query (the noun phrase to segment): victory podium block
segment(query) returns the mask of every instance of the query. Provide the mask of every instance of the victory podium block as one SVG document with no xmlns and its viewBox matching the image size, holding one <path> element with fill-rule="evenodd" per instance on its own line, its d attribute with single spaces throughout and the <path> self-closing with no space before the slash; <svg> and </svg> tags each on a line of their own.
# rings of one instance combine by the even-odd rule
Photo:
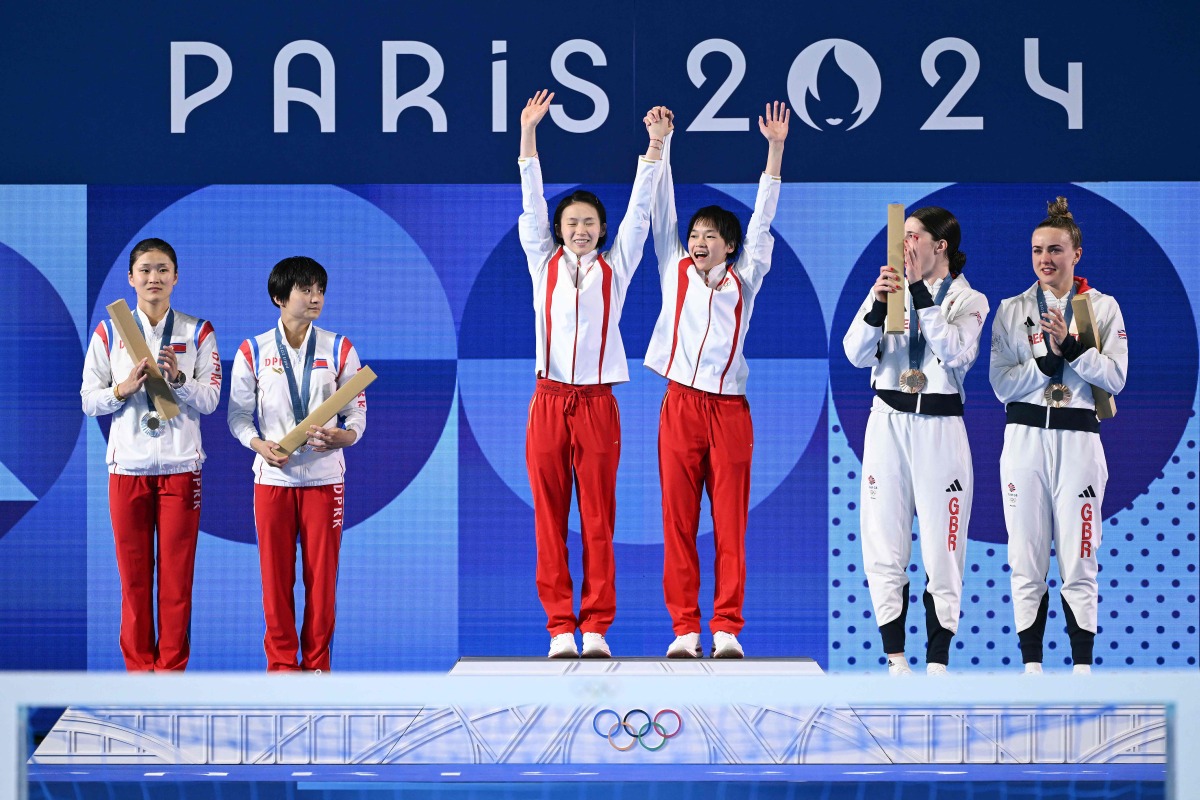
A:
<svg viewBox="0 0 1200 800">
<path fill-rule="evenodd" d="M 828 676 L 810 659 L 680 660 L 649 659 L 580 660 L 463 658 L 446 677 L 423 676 L 436 690 L 413 689 L 412 703 L 391 700 L 408 690 L 388 690 L 389 699 L 372 703 L 376 688 L 405 681 L 405 676 L 345 675 L 252 679 L 282 688 L 260 703 L 214 703 L 204 699 L 182 705 L 81 705 L 68 708 L 25 765 L 31 781 L 141 780 L 150 775 L 173 780 L 299 781 L 312 788 L 334 782 L 377 781 L 414 782 L 838 780 L 835 776 L 957 775 L 1016 780 L 1053 769 L 1053 774 L 1162 781 L 1167 770 L 1167 709 L 1166 705 L 1034 701 L 972 702 L 981 678 L 1018 687 L 1013 695 L 1034 696 L 1016 676 L 894 680 L 883 676 Z M 345 703 L 345 697 L 358 693 L 363 702 Z"/>
</svg>

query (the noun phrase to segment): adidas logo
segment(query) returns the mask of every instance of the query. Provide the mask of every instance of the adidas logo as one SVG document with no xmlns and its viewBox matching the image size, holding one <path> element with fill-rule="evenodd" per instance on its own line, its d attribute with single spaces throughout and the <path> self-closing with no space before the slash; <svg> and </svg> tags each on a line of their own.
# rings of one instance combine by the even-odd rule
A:
<svg viewBox="0 0 1200 800">
<path fill-rule="evenodd" d="M 1089 485 L 1083 492 L 1078 495 L 1079 498 L 1094 498 L 1097 496 L 1092 485 Z"/>
<path fill-rule="evenodd" d="M 955 492 L 959 492 L 963 491 L 963 487 L 958 479 L 955 479 L 946 490 L 947 493 Z"/>
</svg>

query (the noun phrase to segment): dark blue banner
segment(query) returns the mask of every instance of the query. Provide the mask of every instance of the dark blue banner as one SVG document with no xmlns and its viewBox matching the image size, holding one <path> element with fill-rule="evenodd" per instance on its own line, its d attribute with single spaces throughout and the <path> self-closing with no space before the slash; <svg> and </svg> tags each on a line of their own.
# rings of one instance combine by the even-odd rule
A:
<svg viewBox="0 0 1200 800">
<path fill-rule="evenodd" d="M 787 168 L 792 178 L 819 181 L 1196 180 L 1200 167 L 1193 141 L 1195 78 L 1200 67 L 1191 37 L 1200 22 L 1200 8 L 1177 4 L 940 4 L 935 11 L 894 4 L 663 3 L 626 0 L 583 11 L 549 3 L 509 6 L 469 3 L 27 5 L 5 24 L 0 51 L 0 133 L 6 146 L 0 182 L 139 183 L 481 183 L 513 180 L 519 109 L 530 93 L 544 86 L 556 91 L 555 108 L 539 135 L 548 170 L 587 182 L 625 180 L 631 156 L 643 149 L 641 117 L 654 104 L 675 109 L 683 132 L 674 151 L 680 178 L 708 182 L 747 182 L 762 167 L 756 120 L 766 100 L 785 99 L 797 111 Z"/>
</svg>

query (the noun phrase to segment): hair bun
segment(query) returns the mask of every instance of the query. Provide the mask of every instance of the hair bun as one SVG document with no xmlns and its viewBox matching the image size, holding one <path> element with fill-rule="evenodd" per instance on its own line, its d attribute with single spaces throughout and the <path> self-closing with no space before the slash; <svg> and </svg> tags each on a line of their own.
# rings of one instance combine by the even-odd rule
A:
<svg viewBox="0 0 1200 800">
<path fill-rule="evenodd" d="M 1062 196 L 1058 196 L 1054 201 L 1047 203 L 1047 213 L 1048 217 L 1058 217 L 1073 218 L 1072 214 L 1068 209 L 1068 202 L 1066 198 Z"/>
<path fill-rule="evenodd" d="M 949 257 L 949 262 L 951 267 L 956 273 L 962 270 L 966 263 L 967 257 L 965 253 L 959 250 Z"/>
</svg>

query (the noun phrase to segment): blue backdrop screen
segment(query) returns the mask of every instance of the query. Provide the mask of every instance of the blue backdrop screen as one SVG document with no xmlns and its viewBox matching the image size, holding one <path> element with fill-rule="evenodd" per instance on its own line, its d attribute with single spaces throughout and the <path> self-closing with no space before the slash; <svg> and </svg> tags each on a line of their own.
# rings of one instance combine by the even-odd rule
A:
<svg viewBox="0 0 1200 800">
<path fill-rule="evenodd" d="M 15 309 L 0 328 L 0 347 L 17 372 L 41 378 L 17 381 L 2 406 L 16 433 L 0 443 L 0 657 L 5 668 L 122 668 L 116 640 L 120 604 L 103 457 L 108 422 L 79 414 L 78 373 L 85 344 L 112 298 L 134 299 L 126 279 L 129 249 L 143 236 L 160 236 L 174 244 L 180 259 L 174 306 L 213 321 L 226 371 L 241 341 L 271 327 L 278 316 L 265 291 L 269 267 L 285 255 L 310 254 L 328 267 L 330 282 L 322 325 L 347 335 L 381 377 L 370 391 L 369 432 L 348 454 L 347 527 L 342 547 L 335 662 L 338 669 L 445 669 L 460 655 L 537 655 L 545 646 L 544 620 L 534 589 L 531 496 L 524 468 L 524 419 L 533 384 L 533 292 L 515 231 L 520 189 L 513 185 L 323 185 L 10 187 L 0 191 L 0 259 Z M 996 304 L 1032 283 L 1027 241 L 1047 198 L 1067 194 L 1086 235 L 1079 273 L 1121 302 L 1130 341 L 1130 379 L 1117 416 L 1102 427 L 1111 475 L 1104 507 L 1100 656 L 1104 663 L 1186 666 L 1196 661 L 1197 280 L 1200 240 L 1190 226 L 1200 195 L 1195 184 L 786 184 L 780 199 L 774 257 L 746 344 L 756 436 L 749 529 L 745 645 L 754 656 L 812 655 L 828 668 L 873 668 L 880 656 L 856 538 L 859 455 L 870 398 L 867 373 L 850 367 L 839 343 L 882 258 L 886 201 L 944 205 L 959 215 L 971 282 Z M 618 493 L 618 616 L 609 638 L 618 654 L 658 655 L 671 636 L 661 592 L 662 538 L 655 441 L 663 380 L 640 365 L 661 300 L 649 244 L 621 321 L 633 379 L 617 388 L 624 438 Z M 202 425 L 207 460 L 192 635 L 194 669 L 259 669 L 263 626 L 251 504 L 251 454 L 227 433 L 224 402 Z M 967 381 L 969 427 L 977 481 L 957 664 L 994 668 L 1015 660 L 998 472 L 1004 413 L 988 386 L 986 346 Z M 679 185 L 681 211 L 717 201 L 747 219 L 755 186 L 747 184 Z M 701 603 L 711 608 L 712 522 L 704 512 L 698 541 L 706 571 Z M 628 184 L 594 186 L 616 219 L 628 201 Z M 1053 623 L 1049 659 L 1065 652 L 1060 622 Z M 575 574 L 580 572 L 577 516 L 570 535 Z M 549 185 L 550 203 L 572 186 Z"/>
</svg>

